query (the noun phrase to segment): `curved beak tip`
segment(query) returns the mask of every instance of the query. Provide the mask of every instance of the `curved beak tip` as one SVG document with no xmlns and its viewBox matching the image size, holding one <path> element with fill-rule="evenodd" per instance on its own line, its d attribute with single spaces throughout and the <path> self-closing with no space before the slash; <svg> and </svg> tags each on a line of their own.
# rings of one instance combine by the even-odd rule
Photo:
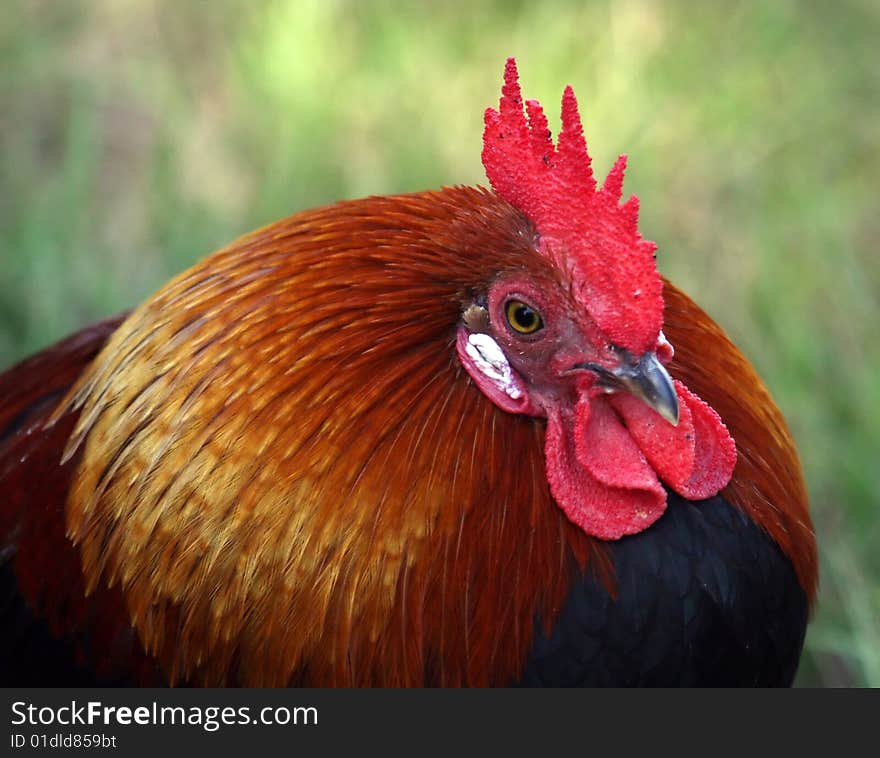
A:
<svg viewBox="0 0 880 758">
<path fill-rule="evenodd" d="M 678 426 L 680 415 L 679 401 L 673 380 L 655 353 L 647 352 L 636 361 L 627 354 L 617 368 L 609 369 L 593 363 L 577 363 L 573 368 L 594 371 L 608 391 L 626 391 L 642 401 L 673 426 Z"/>
<path fill-rule="evenodd" d="M 677 427 L 679 422 L 679 407 L 676 397 L 676 402 L 674 403 L 674 407 L 670 408 L 666 407 L 655 407 L 655 409 L 658 413 L 660 415 L 672 425 Z"/>
<path fill-rule="evenodd" d="M 647 352 L 634 365 L 630 363 L 621 366 L 619 370 L 612 372 L 624 389 L 640 399 L 672 425 L 677 426 L 679 422 L 680 410 L 678 396 L 672 379 L 664 366 L 653 352 Z"/>
<path fill-rule="evenodd" d="M 638 362 L 641 376 L 640 387 L 643 391 L 642 399 L 662 417 L 674 426 L 678 426 L 680 411 L 679 402 L 673 381 L 665 368 L 654 353 L 648 353 Z"/>
</svg>

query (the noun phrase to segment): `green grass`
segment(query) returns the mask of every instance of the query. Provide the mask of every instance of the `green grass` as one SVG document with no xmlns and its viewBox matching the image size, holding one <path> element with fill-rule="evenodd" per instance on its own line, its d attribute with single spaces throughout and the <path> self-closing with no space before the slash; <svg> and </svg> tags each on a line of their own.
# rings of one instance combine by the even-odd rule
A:
<svg viewBox="0 0 880 758">
<path fill-rule="evenodd" d="M 618 152 L 630 153 L 628 189 L 642 198 L 642 231 L 660 244 L 660 268 L 701 302 L 751 357 L 777 397 L 797 436 L 812 499 L 822 558 L 821 596 L 798 681 L 804 685 L 880 685 L 880 515 L 877 474 L 880 469 L 880 214 L 877 210 L 880 175 L 880 9 L 868 0 L 833 3 L 547 2 L 428 3 L 344 2 L 106 2 L 6 2 L 0 37 L 0 363 L 5 365 L 90 322 L 137 303 L 174 273 L 243 232 L 304 208 L 346 198 L 484 181 L 480 160 L 482 109 L 497 101 L 504 58 L 516 54 L 526 92 L 555 111 L 564 83 L 575 85 L 596 166 L 606 170 Z"/>
</svg>

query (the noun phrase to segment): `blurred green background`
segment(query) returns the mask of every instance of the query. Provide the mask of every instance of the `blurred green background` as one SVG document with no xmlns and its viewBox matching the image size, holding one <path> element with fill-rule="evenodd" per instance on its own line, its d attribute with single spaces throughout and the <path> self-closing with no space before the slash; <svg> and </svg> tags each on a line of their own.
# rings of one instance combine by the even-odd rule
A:
<svg viewBox="0 0 880 758">
<path fill-rule="evenodd" d="M 872 0 L 835 2 L 501 2 L 163 2 L 144 0 L 25 2 L 5 0 L 0 29 L 0 364 L 6 365 L 96 319 L 131 306 L 196 259 L 245 232 L 301 209 L 345 198 L 484 182 L 480 158 L 483 108 L 497 104 L 504 59 L 516 55 L 526 95 L 539 98 L 553 115 L 566 82 L 577 91 L 597 171 L 605 171 L 620 151 L 631 155 L 627 189 L 642 197 L 642 233 L 660 243 L 659 267 L 707 308 L 754 361 L 792 423 L 810 487 L 822 558 L 821 596 L 797 682 L 803 685 L 880 685 L 880 515 L 877 491 L 880 468 L 880 54 L 880 6 Z"/>
</svg>

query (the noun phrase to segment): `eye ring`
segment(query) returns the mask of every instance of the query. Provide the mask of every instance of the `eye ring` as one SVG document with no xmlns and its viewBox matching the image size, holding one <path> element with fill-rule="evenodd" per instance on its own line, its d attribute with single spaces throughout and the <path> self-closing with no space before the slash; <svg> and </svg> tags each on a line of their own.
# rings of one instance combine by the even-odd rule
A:
<svg viewBox="0 0 880 758">
<path fill-rule="evenodd" d="M 512 298 L 505 303 L 504 310 L 505 316 L 508 324 L 515 332 L 525 335 L 531 335 L 543 328 L 543 320 L 539 311 L 526 303 L 518 299 Z"/>
</svg>

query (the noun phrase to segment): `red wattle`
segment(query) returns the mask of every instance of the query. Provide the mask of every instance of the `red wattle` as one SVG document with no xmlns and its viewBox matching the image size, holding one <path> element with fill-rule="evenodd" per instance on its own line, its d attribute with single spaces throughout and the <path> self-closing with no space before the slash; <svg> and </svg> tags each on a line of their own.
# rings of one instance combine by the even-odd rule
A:
<svg viewBox="0 0 880 758">
<path fill-rule="evenodd" d="M 736 460 L 735 444 L 717 414 L 679 381 L 675 381 L 680 407 L 679 424 L 674 427 L 638 398 L 624 393 L 592 396 L 584 391 L 573 409 L 552 409 L 548 415 L 545 444 L 546 471 L 553 497 L 571 521 L 595 537 L 611 540 L 642 531 L 659 518 L 666 509 L 666 492 L 660 480 L 686 499 L 699 500 L 713 496 L 729 482 Z"/>
<path fill-rule="evenodd" d="M 645 479 L 654 478 L 644 489 L 626 489 L 606 485 L 595 478 L 588 467 L 581 465 L 575 450 L 575 430 L 578 425 L 573 414 L 554 410 L 548 415 L 545 443 L 545 461 L 548 480 L 553 497 L 569 519 L 587 533 L 601 539 L 614 540 L 626 535 L 641 532 L 657 520 L 666 509 L 666 494 L 659 481 L 645 464 L 650 477 L 644 476 L 644 472 L 639 472 Z M 597 460 L 597 471 L 606 468 L 599 462 L 607 455 L 609 448 L 600 445 L 590 451 L 585 448 L 584 453 L 589 461 Z M 604 405 L 604 400 L 599 398 L 598 403 Z"/>
<path fill-rule="evenodd" d="M 686 499 L 697 500 L 704 499 L 715 495 L 729 483 L 736 465 L 737 455 L 735 442 L 720 417 L 712 408 L 680 382 L 676 381 L 676 387 L 681 405 L 687 405 L 692 415 L 695 438 L 695 456 L 692 472 L 684 486 L 673 488 Z"/>
<path fill-rule="evenodd" d="M 625 421 L 628 434 L 644 455 L 659 478 L 677 492 L 686 485 L 693 471 L 695 455 L 695 436 L 692 415 L 688 404 L 682 401 L 679 390 L 679 423 L 675 427 L 637 397 L 626 393 L 619 393 L 611 396 L 611 403 Z"/>
<path fill-rule="evenodd" d="M 608 403 L 612 395 L 601 395 L 591 398 L 583 393 L 576 405 L 575 424 L 573 434 L 576 459 L 597 481 L 607 486 L 631 490 L 652 489 L 657 485 L 657 477 L 631 434 Z"/>
<path fill-rule="evenodd" d="M 611 403 L 624 420 L 628 433 L 641 450 L 662 481 L 686 499 L 698 500 L 713 496 L 730 481 L 736 461 L 735 443 L 717 413 L 679 381 L 674 381 L 680 409 L 678 426 L 673 426 L 636 397 L 623 393 L 612 396 Z"/>
</svg>

